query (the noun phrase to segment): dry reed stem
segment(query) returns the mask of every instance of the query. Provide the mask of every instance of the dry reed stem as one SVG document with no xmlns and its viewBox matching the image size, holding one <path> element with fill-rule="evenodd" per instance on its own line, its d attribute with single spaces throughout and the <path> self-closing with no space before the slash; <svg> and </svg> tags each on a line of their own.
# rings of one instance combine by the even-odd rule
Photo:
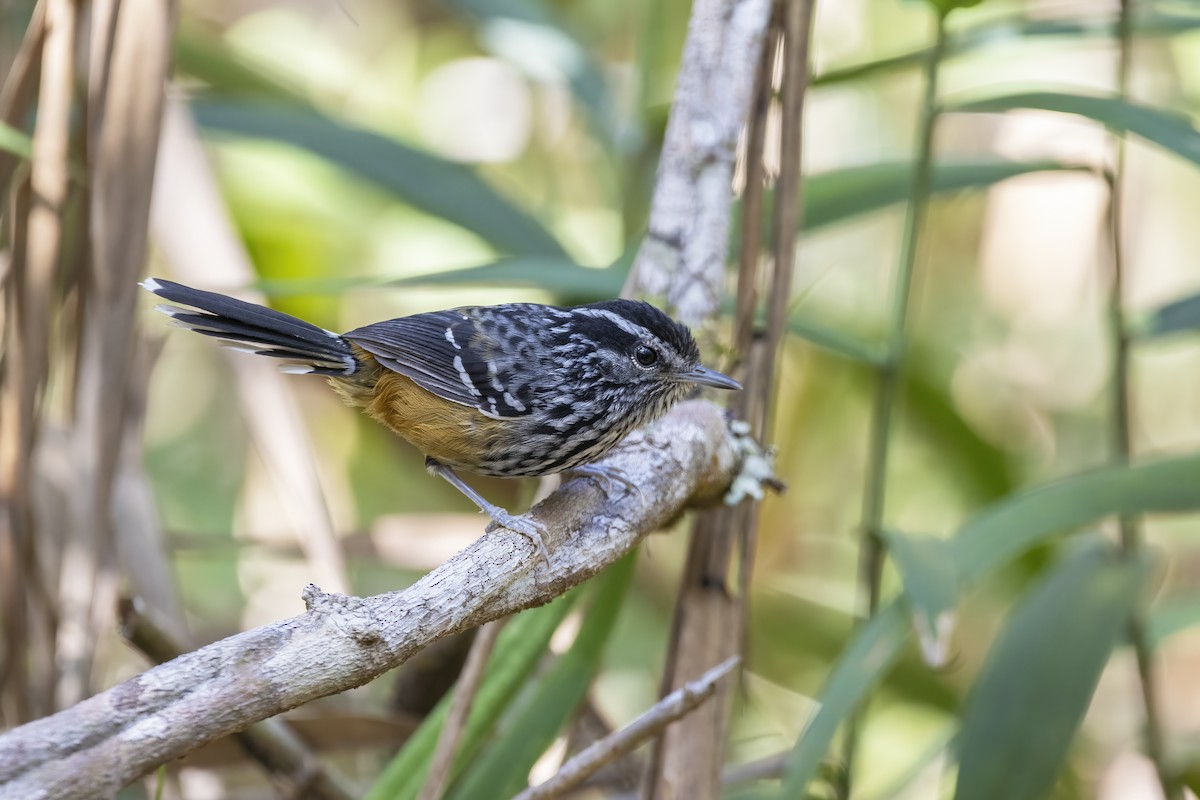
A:
<svg viewBox="0 0 1200 800">
<path fill-rule="evenodd" d="M 236 390 L 250 434 L 283 502 L 279 506 L 299 540 L 314 580 L 332 591 L 347 592 L 349 587 L 343 553 L 319 477 L 316 454 L 289 380 L 263 359 L 253 359 L 228 351 L 229 363 L 237 375 Z M 162 165 L 157 181 L 151 217 L 156 240 L 180 280 L 205 285 L 243 286 L 254 281 L 255 273 L 244 246 L 230 220 L 199 136 L 182 100 L 168 99 L 162 145 Z M 242 291 L 241 296 L 254 302 L 264 301 L 257 293 Z"/>
<path fill-rule="evenodd" d="M 145 257 L 150 200 L 174 20 L 172 4 L 153 0 L 123 0 L 117 11 L 110 39 L 107 28 L 96 29 L 93 43 L 100 47 L 111 41 L 110 53 L 93 53 L 92 65 L 108 64 L 106 78 L 88 101 L 90 268 L 84 282 L 82 317 L 77 348 L 73 453 L 82 484 L 74 495 L 74 518 L 60 576 L 58 645 L 60 673 L 55 700 L 64 707 L 91 694 L 90 677 L 99 631 L 111 627 L 117 587 L 110 520 L 114 482 L 123 442 L 135 337 L 135 283 Z"/>
<path fill-rule="evenodd" d="M 471 708 L 485 673 L 485 669 L 498 637 L 506 622 L 508 618 L 495 620 L 482 627 L 473 642 L 466 662 L 460 674 L 445 722 L 438 738 L 424 784 L 418 796 L 418 800 L 437 800 L 442 797 L 449 780 L 454 758 L 468 719 Z"/>
<path fill-rule="evenodd" d="M 796 236 L 799 228 L 800 146 L 801 106 L 807 82 L 807 46 L 813 4 L 798 0 L 783 5 L 774 24 L 779 25 L 784 56 L 782 166 L 776 193 L 767 332 L 758 335 L 747 318 L 739 318 L 734 325 L 740 336 L 734 347 L 744 361 L 741 376 L 745 389 L 734 401 L 733 414 L 750 422 L 753 435 L 760 439 L 766 427 L 775 387 L 776 362 L 786 320 Z M 677 604 L 675 621 L 662 690 L 664 694 L 743 646 L 745 600 L 753 558 L 759 506 L 753 503 L 709 512 L 697 520 Z M 645 798 L 711 798 L 719 795 L 729 709 L 727 686 L 716 701 L 663 734 L 642 792 Z M 752 316 L 761 263 L 758 251 L 761 205 L 759 195 L 767 125 L 764 119 L 750 122 L 746 169 L 748 205 L 742 231 L 750 239 L 742 243 L 737 309 Z M 776 55 L 765 47 L 759 62 L 756 113 L 765 117 L 769 110 L 770 81 Z M 735 588 L 727 583 L 735 540 L 742 542 L 740 580 Z"/>
</svg>

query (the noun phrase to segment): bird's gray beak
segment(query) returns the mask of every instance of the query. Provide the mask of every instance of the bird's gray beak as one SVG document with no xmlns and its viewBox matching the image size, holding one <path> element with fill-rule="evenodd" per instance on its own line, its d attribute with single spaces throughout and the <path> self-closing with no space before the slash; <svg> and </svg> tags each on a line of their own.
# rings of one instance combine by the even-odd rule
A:
<svg viewBox="0 0 1200 800">
<path fill-rule="evenodd" d="M 682 381 L 721 389 L 734 390 L 742 390 L 742 386 L 739 382 L 721 373 L 703 366 L 699 366 L 692 370 L 678 375 L 678 379 Z"/>
</svg>

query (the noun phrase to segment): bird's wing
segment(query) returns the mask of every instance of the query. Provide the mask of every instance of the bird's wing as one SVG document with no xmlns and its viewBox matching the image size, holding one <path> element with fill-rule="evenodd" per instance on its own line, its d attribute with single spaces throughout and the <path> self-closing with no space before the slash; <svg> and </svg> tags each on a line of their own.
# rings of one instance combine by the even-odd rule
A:
<svg viewBox="0 0 1200 800">
<path fill-rule="evenodd" d="M 444 399 L 476 408 L 486 415 L 497 418 L 516 417 L 530 413 L 530 405 L 518 398 L 511 385 L 511 376 L 489 356 L 498 350 L 499 344 L 482 331 L 471 309 L 455 309 L 421 314 L 375 323 L 343 334 L 344 338 L 359 346 L 386 367 L 411 379 L 421 387 Z"/>
</svg>

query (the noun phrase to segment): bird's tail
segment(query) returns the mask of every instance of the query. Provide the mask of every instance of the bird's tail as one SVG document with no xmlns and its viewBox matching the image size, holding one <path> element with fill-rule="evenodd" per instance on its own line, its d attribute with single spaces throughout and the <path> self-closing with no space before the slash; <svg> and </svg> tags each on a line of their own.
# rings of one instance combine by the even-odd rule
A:
<svg viewBox="0 0 1200 800">
<path fill-rule="evenodd" d="M 247 352 L 284 359 L 289 362 L 280 367 L 281 371 L 292 373 L 307 373 L 334 376 L 351 376 L 361 367 L 348 341 L 336 334 L 284 313 L 216 293 L 199 290 L 163 279 L 149 278 L 139 285 L 163 299 L 191 308 L 160 304 L 156 309 L 172 318 L 174 324 L 217 339 L 226 346 Z"/>
</svg>

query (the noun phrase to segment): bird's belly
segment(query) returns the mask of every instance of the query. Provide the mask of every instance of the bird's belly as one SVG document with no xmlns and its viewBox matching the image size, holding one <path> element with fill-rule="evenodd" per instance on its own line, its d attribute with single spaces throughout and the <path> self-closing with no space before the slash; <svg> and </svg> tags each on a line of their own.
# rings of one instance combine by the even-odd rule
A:
<svg viewBox="0 0 1200 800">
<path fill-rule="evenodd" d="M 397 373 L 385 372 L 379 379 L 372 397 L 364 407 L 368 414 L 408 441 L 422 453 L 450 467 L 476 472 L 487 472 L 483 466 L 487 454 L 494 449 L 503 436 L 505 421 L 487 417 L 474 408 L 446 400 L 420 387 L 410 379 Z"/>
</svg>

